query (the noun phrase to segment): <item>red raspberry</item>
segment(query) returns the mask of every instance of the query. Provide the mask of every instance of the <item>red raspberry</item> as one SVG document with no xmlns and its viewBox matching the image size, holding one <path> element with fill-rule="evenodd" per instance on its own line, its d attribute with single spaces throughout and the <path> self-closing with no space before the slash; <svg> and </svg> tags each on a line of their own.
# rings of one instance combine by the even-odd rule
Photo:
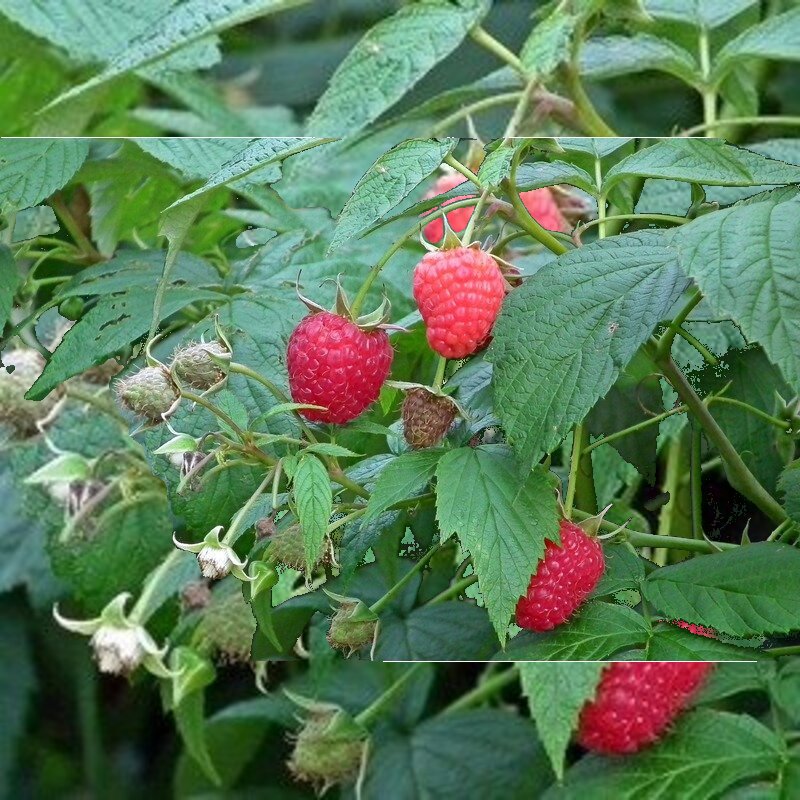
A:
<svg viewBox="0 0 800 800">
<path fill-rule="evenodd" d="M 603 551 L 600 543 L 597 539 L 586 534 L 582 528 L 567 520 L 562 520 L 560 527 L 561 546 L 547 539 L 545 554 L 531 580 L 526 594 L 518 601 L 516 609 L 516 622 L 520 627 L 539 632 L 548 631 L 565 622 L 581 606 L 600 580 L 605 567 Z"/>
<path fill-rule="evenodd" d="M 534 190 L 520 193 L 520 197 L 525 207 L 533 219 L 546 229 L 554 231 L 568 232 L 570 228 L 549 188 L 541 188 Z"/>
<path fill-rule="evenodd" d="M 609 755 L 634 753 L 656 741 L 676 717 L 687 705 L 714 665 L 703 662 L 614 662 L 604 670 L 594 699 L 585 705 L 580 716 L 577 737 L 578 742 L 589 750 Z"/>
<path fill-rule="evenodd" d="M 495 260 L 486 252 L 473 248 L 459 248 L 428 253 L 416 267 L 413 282 L 413 293 L 427 328 L 427 339 L 432 349 L 447 358 L 462 358 L 474 352 L 488 335 L 499 313 L 505 293 L 505 281 Z"/>
<path fill-rule="evenodd" d="M 712 628 L 706 627 L 681 620 L 670 620 L 670 623 L 679 627 L 685 629 L 694 634 L 710 638 L 716 638 L 716 631 Z"/>
<path fill-rule="evenodd" d="M 425 200 L 447 192 L 467 181 L 463 176 L 457 173 L 442 175 L 436 182 L 433 188 L 423 196 Z M 445 215 L 451 229 L 455 232 L 462 232 L 466 227 L 473 212 L 472 206 L 453 210 Z M 429 242 L 438 243 L 442 240 L 444 233 L 444 225 L 440 216 L 425 225 L 423 232 L 424 236 Z M 446 205 L 467 198 L 469 194 L 448 199 L 441 205 Z"/>
<path fill-rule="evenodd" d="M 380 329 L 365 331 L 349 320 L 330 312 L 319 312 L 305 317 L 291 334 L 288 345 L 287 360 L 291 395 L 295 402 L 324 406 L 327 411 L 305 410 L 301 412 L 308 420 L 344 424 L 360 415 L 379 395 L 381 388 L 389 373 L 393 357 L 393 351 L 386 332 Z"/>
</svg>

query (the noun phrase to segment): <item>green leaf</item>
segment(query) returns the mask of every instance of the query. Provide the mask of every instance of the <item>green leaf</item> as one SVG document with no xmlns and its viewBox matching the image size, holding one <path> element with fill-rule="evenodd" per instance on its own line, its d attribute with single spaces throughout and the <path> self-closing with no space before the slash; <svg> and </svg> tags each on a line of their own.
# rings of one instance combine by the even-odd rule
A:
<svg viewBox="0 0 800 800">
<path fill-rule="evenodd" d="M 435 798 L 439 800 L 463 800 L 477 798 L 537 798 L 552 779 L 546 757 L 537 740 L 532 724 L 518 715 L 494 709 L 476 709 L 435 716 L 415 726 L 399 726 L 377 739 L 369 757 L 361 796 L 365 798 L 391 798 L 395 800 L 417 800 L 421 798 Z"/>
<path fill-rule="evenodd" d="M 573 731 L 576 727 L 581 709 L 587 701 L 593 698 L 604 666 L 603 662 L 591 663 L 571 663 L 563 664 L 543 662 L 522 662 L 518 666 L 523 693 L 528 699 L 531 715 L 535 721 L 539 736 L 547 752 L 558 780 L 563 780 L 565 754 Z"/>
<path fill-rule="evenodd" d="M 603 548 L 605 563 L 605 570 L 601 579 L 594 591 L 593 596 L 598 597 L 609 596 L 625 590 L 638 590 L 645 576 L 644 561 L 630 545 L 622 544 L 605 544 Z"/>
<path fill-rule="evenodd" d="M 11 316 L 14 297 L 20 282 L 20 276 L 14 259 L 10 249 L 5 245 L 0 245 L 0 332 L 4 329 Z"/>
<path fill-rule="evenodd" d="M 581 16 L 564 11 L 559 6 L 534 27 L 520 50 L 520 60 L 533 77 L 544 78 L 554 71 L 560 64 L 568 58 L 571 51 L 572 39 Z"/>
<path fill-rule="evenodd" d="M 148 137 L 132 139 L 134 143 L 145 152 L 178 171 L 186 181 L 205 180 L 218 171 L 224 164 L 238 156 L 253 143 L 253 139 L 227 138 L 180 138 Z"/>
<path fill-rule="evenodd" d="M 751 661 L 762 656 L 761 652 L 751 647 L 741 647 L 709 637 L 698 635 L 672 624 L 662 624 L 655 627 L 647 648 L 647 659 L 651 661 Z"/>
<path fill-rule="evenodd" d="M 707 185 L 738 186 L 773 185 L 787 184 L 800 181 L 800 167 L 775 160 L 746 149 L 733 146 L 717 139 L 675 138 L 662 140 L 658 143 L 634 153 L 611 167 L 605 176 L 604 187 L 606 191 L 617 183 L 630 176 L 670 179 Z"/>
<path fill-rule="evenodd" d="M 517 187 L 520 192 L 565 183 L 579 188 L 592 195 L 596 195 L 598 191 L 593 177 L 583 169 L 573 164 L 561 161 L 537 161 L 537 162 L 522 164 L 517 173 Z"/>
<path fill-rule="evenodd" d="M 800 299 L 796 290 L 796 261 L 794 244 L 800 237 L 800 195 L 793 189 L 774 191 L 704 216 L 675 231 L 675 240 L 680 249 L 681 264 L 686 273 L 694 278 L 718 317 L 731 318 L 738 324 L 747 340 L 760 343 L 771 361 L 779 367 L 787 381 L 796 390 L 800 389 L 800 350 L 796 347 L 800 326 Z"/>
<path fill-rule="evenodd" d="M 689 23 L 699 27 L 714 28 L 723 24 L 749 8 L 757 4 L 758 0 L 726 0 L 722 3 L 717 0 L 645 0 L 645 8 L 648 13 L 657 18 Z"/>
<path fill-rule="evenodd" d="M 748 636 L 786 633 L 800 628 L 800 552 L 789 545 L 771 542 L 760 542 L 723 552 L 699 557 L 654 571 L 647 578 L 643 585 L 645 597 L 666 617 L 704 625 L 733 636 Z"/>
<path fill-rule="evenodd" d="M 609 78 L 652 70 L 670 74 L 691 85 L 695 85 L 699 79 L 699 68 L 693 56 L 681 47 L 667 40 L 646 34 L 637 34 L 631 37 L 621 36 L 611 36 L 591 38 L 582 46 L 580 70 L 583 76 L 591 80 L 604 80 Z"/>
<path fill-rule="evenodd" d="M 640 800 L 653 797 L 679 797 L 683 800 L 710 800 L 721 796 L 729 786 L 760 777 L 775 779 L 783 758 L 784 747 L 777 735 L 752 717 L 703 709 L 692 712 L 677 722 L 674 731 L 658 744 L 636 755 L 616 759 L 593 756 L 582 759 L 567 772 L 564 786 L 552 786 L 544 795 L 545 800 L 606 800 L 610 796 L 618 800 Z"/>
<path fill-rule="evenodd" d="M 481 165 L 478 173 L 478 177 L 484 187 L 495 190 L 509 174 L 512 160 L 519 147 L 525 146 L 525 140 L 516 140 L 510 144 L 503 142 L 498 146 L 488 152 Z"/>
<path fill-rule="evenodd" d="M 513 639 L 503 660 L 526 661 L 594 661 L 609 658 L 619 651 L 645 644 L 650 633 L 650 626 L 642 616 L 626 606 L 599 602 L 588 602 L 570 622 L 550 632 L 542 634 L 521 633 Z"/>
<path fill-rule="evenodd" d="M 419 495 L 434 476 L 438 462 L 442 455 L 441 451 L 432 450 L 406 453 L 402 454 L 387 464 L 380 473 L 368 502 L 367 510 L 363 518 L 364 523 L 375 519 L 395 503 Z"/>
<path fill-rule="evenodd" d="M 494 339 L 486 358 L 494 363 L 494 403 L 510 442 L 526 464 L 534 463 L 557 446 L 573 424 L 581 421 L 598 400 L 610 389 L 617 377 L 673 305 L 686 281 L 677 266 L 677 254 L 664 236 L 654 231 L 612 237 L 581 247 L 545 265 L 507 298 L 494 329 Z"/>
<path fill-rule="evenodd" d="M 40 205 L 18 211 L 15 218 L 12 243 L 24 242 L 43 236 L 58 232 L 61 227 L 51 207 L 44 205 Z"/>
<path fill-rule="evenodd" d="M 783 502 L 787 515 L 796 522 L 800 522 L 800 459 L 797 459 L 785 467 L 779 479 L 778 488 L 783 497 Z"/>
<path fill-rule="evenodd" d="M 461 448 L 445 453 L 437 467 L 437 519 L 443 540 L 455 533 L 472 556 L 474 567 L 489 615 L 502 644 L 506 639 L 509 621 L 519 598 L 525 593 L 531 577 L 544 553 L 546 538 L 558 544 L 558 509 L 555 495 L 548 471 L 538 467 L 526 474 L 520 472 L 519 466 L 507 448 L 498 446 L 483 446 L 476 448 Z"/>
<path fill-rule="evenodd" d="M 221 785 L 222 781 L 212 759 L 206 739 L 205 730 L 205 691 L 201 690 L 191 693 L 172 710 L 176 725 L 187 751 L 202 770 L 205 776 L 217 786 Z"/>
<path fill-rule="evenodd" d="M 308 0 L 226 0 L 220 3 L 213 0 L 186 0 L 165 10 L 161 17 L 153 20 L 151 25 L 129 41 L 109 58 L 105 69 L 98 75 L 60 95 L 45 108 L 49 108 L 75 98 L 122 75 L 147 67 L 180 51 L 183 56 L 189 47 L 230 28 L 268 14 L 305 3 Z M 172 65 L 186 66 L 178 55 Z M 196 58 L 189 61 L 193 68 L 197 66 Z M 204 66 L 211 66 L 207 59 Z"/>
<path fill-rule="evenodd" d="M 245 149 L 225 163 L 211 175 L 203 186 L 178 200 L 170 206 L 168 210 L 192 201 L 220 187 L 236 182 L 253 175 L 252 179 L 267 182 L 276 180 L 278 175 L 275 171 L 263 169 L 294 155 L 324 143 L 328 140 L 291 137 L 289 138 L 265 138 L 252 140 Z"/>
<path fill-rule="evenodd" d="M 770 60 L 793 61 L 800 61 L 800 8 L 795 8 L 768 18 L 759 24 L 748 28 L 722 48 L 715 59 L 711 77 L 712 81 L 719 83 L 740 59 L 761 58 Z"/>
<path fill-rule="evenodd" d="M 39 378 L 28 392 L 28 399 L 40 400 L 66 380 L 90 367 L 101 363 L 120 349 L 147 333 L 152 312 L 153 294 L 135 290 L 123 295 L 109 295 L 99 300 L 66 334 Z M 201 300 L 219 300 L 223 296 L 205 290 L 186 288 L 168 288 L 165 294 L 160 319 L 168 317 L 191 303 Z"/>
<path fill-rule="evenodd" d="M 306 561 L 310 568 L 318 559 L 321 554 L 328 525 L 332 510 L 332 488 L 326 467 L 321 460 L 311 455 L 301 455 L 293 479 L 293 486 L 298 518 L 302 529 Z"/>
<path fill-rule="evenodd" d="M 36 205 L 64 186 L 78 170 L 88 154 L 88 141 L 84 139 L 0 139 L 0 215 Z"/>
<path fill-rule="evenodd" d="M 395 207 L 429 175 L 440 166 L 444 158 L 452 152 L 458 141 L 455 137 L 440 141 L 433 139 L 410 139 L 401 143 L 379 157 L 368 171 L 359 181 L 340 214 L 328 252 L 332 251 L 382 218 Z"/>
<path fill-rule="evenodd" d="M 432 68 L 458 47 L 469 31 L 488 12 L 490 4 L 485 0 L 423 0 L 404 7 L 392 16 L 379 22 L 359 41 L 340 64 L 308 121 L 307 130 L 309 135 L 341 136 L 355 133 L 364 128 L 400 99 Z"/>
</svg>

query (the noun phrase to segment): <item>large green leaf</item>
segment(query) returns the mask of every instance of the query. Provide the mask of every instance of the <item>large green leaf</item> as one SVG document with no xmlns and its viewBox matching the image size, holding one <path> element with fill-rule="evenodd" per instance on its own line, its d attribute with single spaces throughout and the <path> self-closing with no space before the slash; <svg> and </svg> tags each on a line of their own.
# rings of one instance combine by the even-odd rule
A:
<svg viewBox="0 0 800 800">
<path fill-rule="evenodd" d="M 749 647 L 741 647 L 712 638 L 692 633 L 675 625 L 663 624 L 655 628 L 646 649 L 647 659 L 653 661 L 751 661 L 763 655 L 759 650 Z"/>
<path fill-rule="evenodd" d="M 533 463 L 552 450 L 610 388 L 618 375 L 673 305 L 686 282 L 677 265 L 677 255 L 664 236 L 653 231 L 608 238 L 582 247 L 550 262 L 507 297 L 494 330 L 494 340 L 486 358 L 494 363 L 494 403 L 511 443 L 526 463 Z"/>
<path fill-rule="evenodd" d="M 523 692 L 527 696 L 532 716 L 536 723 L 537 730 L 559 780 L 563 778 L 565 753 L 583 705 L 594 696 L 604 666 L 603 662 L 574 663 L 524 662 L 518 665 Z"/>
<path fill-rule="evenodd" d="M 537 742 L 533 725 L 516 714 L 490 709 L 477 709 L 434 717 L 407 731 L 385 732 L 375 743 L 369 759 L 361 797 L 367 798 L 391 798 L 395 800 L 419 800 L 424 797 L 442 800 L 480 800 L 484 798 L 537 798 L 552 779 L 545 754 Z"/>
<path fill-rule="evenodd" d="M 770 542 L 762 542 L 719 553 L 699 557 L 654 571 L 648 576 L 643 585 L 644 594 L 657 610 L 669 618 L 705 625 L 733 636 L 753 636 L 786 633 L 800 628 L 800 551 L 786 544 Z"/>
<path fill-rule="evenodd" d="M 716 139 L 673 138 L 662 140 L 627 157 L 610 168 L 605 177 L 604 186 L 605 190 L 630 176 L 671 179 L 708 185 L 735 186 L 778 185 L 800 181 L 800 167 L 775 160 L 743 148 L 739 148 Z"/>
<path fill-rule="evenodd" d="M 169 165 L 178 171 L 184 179 L 190 180 L 207 179 L 229 161 L 239 155 L 256 140 L 237 138 L 177 138 L 149 137 L 132 139 L 136 144 L 147 153 L 160 161 Z"/>
<path fill-rule="evenodd" d="M 778 487 L 783 497 L 783 503 L 789 517 L 800 523 L 800 458 L 786 466 L 781 475 L 779 480 Z"/>
<path fill-rule="evenodd" d="M 488 0 L 423 0 L 403 7 L 397 13 L 374 26 L 349 53 L 338 67 L 309 120 L 307 130 L 310 135 L 339 136 L 356 133 L 378 117 L 396 102 L 428 72 L 458 46 L 470 30 L 490 10 Z"/>
<path fill-rule="evenodd" d="M 589 39 L 581 49 L 581 72 L 586 78 L 599 80 L 651 70 L 668 73 L 690 84 L 694 84 L 699 78 L 699 68 L 693 56 L 681 47 L 667 40 L 646 34 L 639 34 L 630 37 L 618 36 L 596 37 Z"/>
<path fill-rule="evenodd" d="M 760 195 L 730 207 L 704 216 L 677 230 L 674 235 L 683 269 L 694 278 L 719 317 L 730 317 L 738 324 L 747 339 L 761 344 L 770 360 L 780 368 L 787 381 L 796 390 L 800 390 L 800 350 L 797 345 L 800 328 L 800 297 L 797 292 L 796 243 L 800 237 L 800 197 L 794 189 L 783 189 Z"/>
<path fill-rule="evenodd" d="M 457 533 L 463 546 L 470 552 L 489 615 L 502 643 L 506 640 L 508 624 L 518 599 L 525 593 L 531 577 L 544 553 L 546 539 L 558 542 L 558 509 L 553 487 L 545 470 L 538 468 L 521 475 L 519 466 L 506 447 L 482 446 L 477 448 L 460 448 L 443 455 L 437 467 L 437 518 L 443 539 Z"/>
<path fill-rule="evenodd" d="M 312 455 L 304 454 L 300 458 L 293 477 L 294 496 L 298 517 L 302 530 L 305 556 L 309 571 L 321 555 L 328 524 L 332 511 L 332 488 L 326 467 L 320 459 Z"/>
<path fill-rule="evenodd" d="M 329 252 L 363 231 L 398 205 L 406 196 L 441 164 L 444 158 L 452 152 L 458 140 L 453 137 L 440 141 L 433 139 L 412 139 L 404 141 L 379 157 L 365 175 L 361 178 L 339 216 L 337 225 L 329 248 Z"/>
<path fill-rule="evenodd" d="M 11 315 L 14 297 L 20 281 L 20 276 L 17 266 L 10 250 L 6 245 L 0 245 L 0 333 L 4 328 Z"/>
<path fill-rule="evenodd" d="M 753 58 L 764 58 L 772 60 L 800 61 L 800 8 L 794 8 L 784 13 L 770 17 L 758 25 L 749 28 L 724 46 L 716 57 L 711 77 L 717 81 L 721 80 L 740 59 Z"/>
<path fill-rule="evenodd" d="M 186 66 L 184 59 L 186 49 L 227 29 L 273 12 L 303 4 L 308 0 L 227 0 L 220 2 L 213 0 L 185 0 L 164 10 L 160 17 L 152 19 L 140 34 L 128 41 L 108 57 L 108 62 L 101 73 L 62 94 L 51 103 L 50 107 L 67 101 L 105 84 L 115 78 L 153 64 L 181 51 L 181 55 L 173 59 L 172 65 Z M 198 65 L 196 57 L 189 60 L 191 66 L 210 66 L 208 59 Z"/>
<path fill-rule="evenodd" d="M 588 602 L 570 622 L 550 632 L 542 634 L 523 633 L 515 637 L 503 659 L 522 661 L 595 661 L 609 658 L 619 651 L 645 644 L 650 633 L 650 626 L 644 618 L 627 606 L 600 602 Z"/>
<path fill-rule="evenodd" d="M 710 28 L 718 27 L 739 14 L 757 4 L 758 0 L 726 0 L 722 3 L 717 0 L 645 0 L 644 5 L 647 12 L 657 18 L 690 23 L 696 26 Z"/>
<path fill-rule="evenodd" d="M 726 789 L 740 782 L 761 777 L 775 778 L 783 758 L 784 747 L 777 735 L 750 716 L 732 714 L 703 709 L 693 712 L 677 722 L 675 730 L 656 746 L 639 754 L 621 759 L 615 759 L 593 756 L 582 759 L 568 771 L 563 786 L 554 786 L 543 796 L 548 800 L 606 800 L 611 796 L 618 800 L 639 800 L 643 798 L 674 797 L 683 800 L 708 800 L 722 796 Z"/>
<path fill-rule="evenodd" d="M 0 139 L 0 215 L 36 205 L 64 186 L 78 170 L 88 154 L 88 141 L 81 139 Z"/>
</svg>

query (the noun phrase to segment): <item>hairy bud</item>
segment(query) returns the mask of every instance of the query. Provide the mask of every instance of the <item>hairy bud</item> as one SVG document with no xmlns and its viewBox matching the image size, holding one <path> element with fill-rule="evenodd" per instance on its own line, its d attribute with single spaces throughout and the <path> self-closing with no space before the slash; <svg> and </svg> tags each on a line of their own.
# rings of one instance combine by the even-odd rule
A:
<svg viewBox="0 0 800 800">
<path fill-rule="evenodd" d="M 377 618 L 361 603 L 354 601 L 342 602 L 332 619 L 327 637 L 330 646 L 339 650 L 346 651 L 348 655 L 359 650 L 366 645 L 371 645 L 375 638 L 377 625 Z"/>
<path fill-rule="evenodd" d="M 58 393 L 54 392 L 39 402 L 25 399 L 25 395 L 40 375 L 45 365 L 45 361 L 37 351 L 27 348 L 20 348 L 4 352 L 2 358 L 4 366 L 0 368 L 0 425 L 6 425 L 19 437 L 31 436 L 37 432 L 37 422 L 46 418 L 58 402 Z"/>
<path fill-rule="evenodd" d="M 170 366 L 171 372 L 180 383 L 202 390 L 208 389 L 221 381 L 227 374 L 227 364 L 230 360 L 231 353 L 221 342 L 214 341 L 207 343 L 193 343 L 179 349 L 174 353 L 172 362 Z"/>
<path fill-rule="evenodd" d="M 303 540 L 302 529 L 299 524 L 293 524 L 281 531 L 276 532 L 268 536 L 270 544 L 266 552 L 266 557 L 271 563 L 284 566 L 302 572 L 306 572 L 306 561 Z M 332 555 L 330 542 L 326 540 L 320 558 L 312 567 L 312 571 L 322 563 L 330 563 Z"/>
<path fill-rule="evenodd" d="M 178 392 L 168 373 L 161 367 L 146 367 L 138 372 L 118 381 L 116 387 L 118 397 L 123 406 L 134 413 L 153 421 L 159 421 L 172 410 L 179 397 Z"/>
</svg>

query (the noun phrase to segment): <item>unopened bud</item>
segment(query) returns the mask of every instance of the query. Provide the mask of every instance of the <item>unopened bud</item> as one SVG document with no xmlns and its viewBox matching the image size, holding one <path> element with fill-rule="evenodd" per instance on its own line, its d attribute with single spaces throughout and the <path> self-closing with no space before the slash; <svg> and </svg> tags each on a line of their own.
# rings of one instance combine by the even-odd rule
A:
<svg viewBox="0 0 800 800">
<path fill-rule="evenodd" d="M 200 343 L 190 344 L 177 350 L 174 355 L 170 368 L 172 373 L 179 383 L 203 390 L 209 389 L 224 379 L 228 372 L 227 366 L 230 361 L 231 353 L 222 343 L 215 341 L 207 343 Z"/>
<path fill-rule="evenodd" d="M 161 421 L 163 417 L 172 411 L 179 399 L 179 394 L 168 373 L 161 367 L 146 367 L 136 373 L 118 381 L 116 387 L 118 397 L 123 406 L 134 413 L 153 421 Z"/>
<path fill-rule="evenodd" d="M 358 601 L 344 601 L 340 606 L 332 618 L 327 636 L 327 640 L 331 647 L 344 651 L 349 655 L 359 650 L 366 645 L 371 645 L 375 639 L 377 628 L 377 617 L 362 603 Z"/>
</svg>

